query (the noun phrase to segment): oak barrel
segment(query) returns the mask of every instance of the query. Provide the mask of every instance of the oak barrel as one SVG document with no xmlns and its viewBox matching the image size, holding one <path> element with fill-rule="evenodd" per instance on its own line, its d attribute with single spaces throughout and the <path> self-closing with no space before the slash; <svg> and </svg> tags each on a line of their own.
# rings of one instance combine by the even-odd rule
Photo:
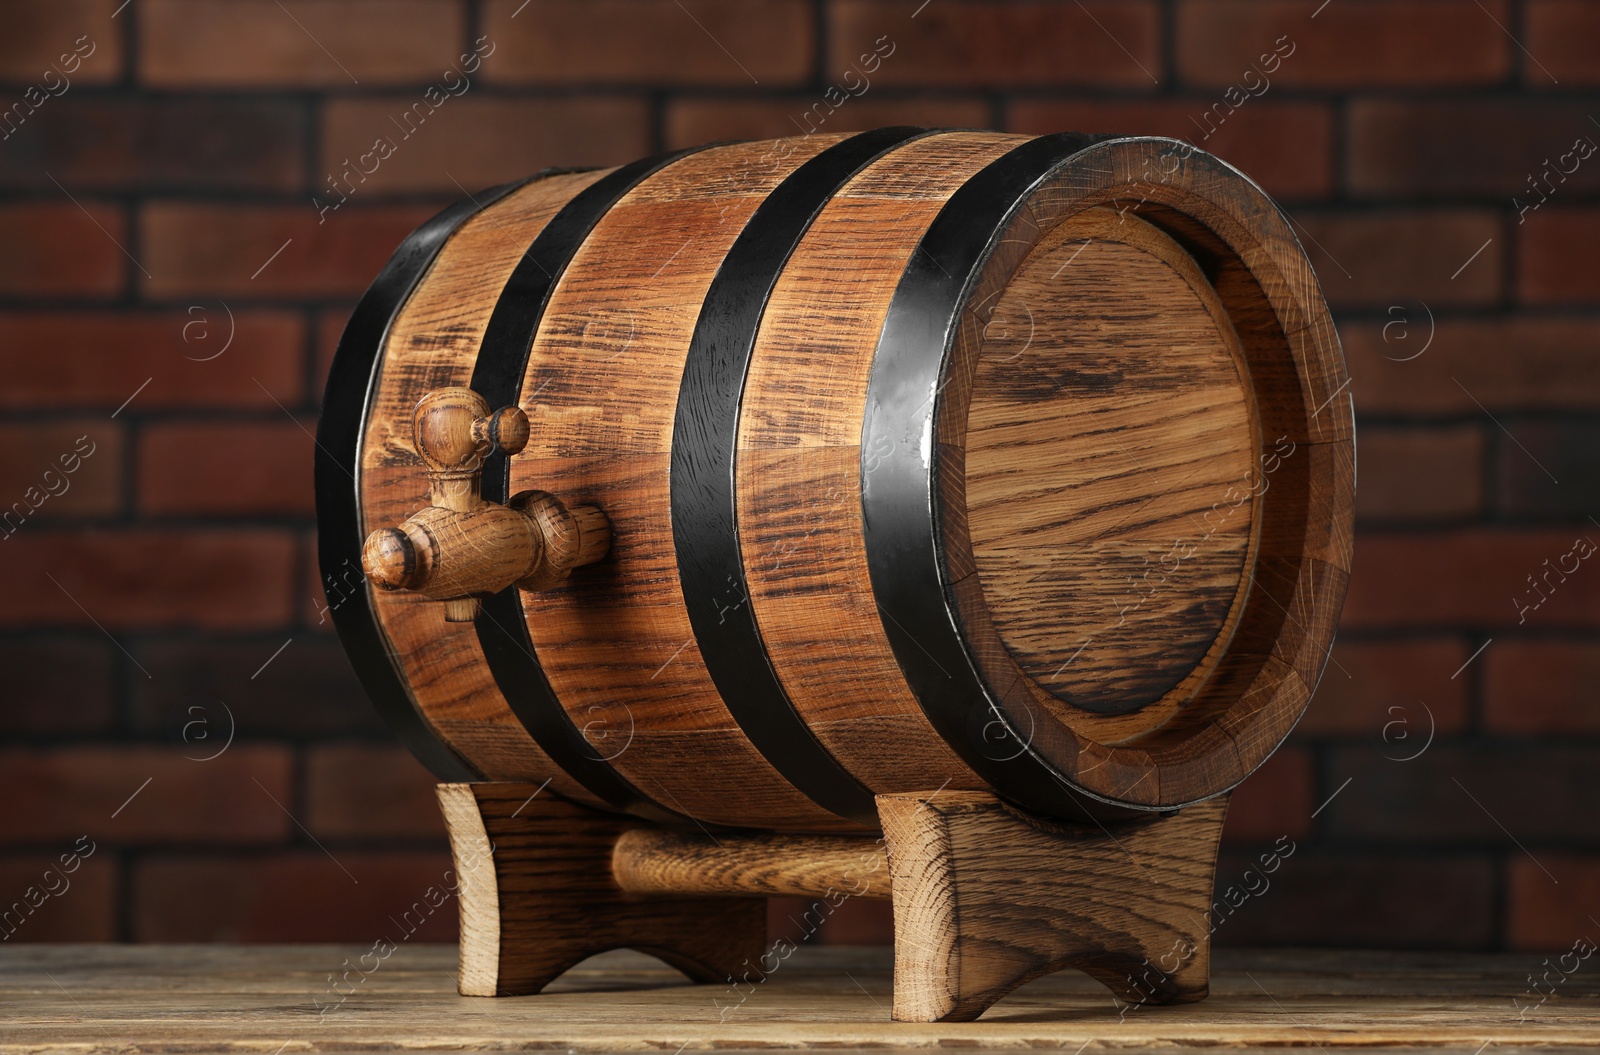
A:
<svg viewBox="0 0 1600 1055">
<path fill-rule="evenodd" d="M 575 801 L 673 822 L 803 831 L 872 827 L 874 793 L 984 788 L 1046 816 L 1107 818 L 1180 807 L 1229 790 L 1271 755 L 1303 711 L 1326 663 L 1350 567 L 1354 460 L 1352 407 L 1338 339 L 1312 269 L 1285 217 L 1252 181 L 1213 156 L 1170 139 L 888 128 L 862 134 L 712 145 L 599 171 L 551 170 L 449 207 L 405 241 L 353 313 L 331 368 L 318 440 L 319 551 L 330 613 L 367 690 L 398 736 L 444 780 L 531 780 Z M 466 569 L 453 601 L 417 591 L 424 567 Z"/>
</svg>

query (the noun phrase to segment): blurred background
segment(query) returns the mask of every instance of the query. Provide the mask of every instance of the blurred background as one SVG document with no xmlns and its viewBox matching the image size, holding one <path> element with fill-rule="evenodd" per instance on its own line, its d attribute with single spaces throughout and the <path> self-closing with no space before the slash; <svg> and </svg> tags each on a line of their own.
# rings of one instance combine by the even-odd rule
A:
<svg viewBox="0 0 1600 1055">
<path fill-rule="evenodd" d="M 1583 560 L 1600 538 L 1600 164 L 1600 4 L 1567 0 L 1087 0 L 1067 3 L 865 0 L 28 0 L 0 5 L 0 803 L 0 911 L 70 851 L 82 855 L 67 887 L 3 930 L 5 940 L 374 941 L 450 866 L 429 776 L 381 728 L 331 633 L 313 557 L 312 439 L 323 379 L 349 308 L 405 234 L 452 198 L 553 165 L 610 165 L 697 142 L 910 124 L 1159 134 L 1186 138 L 1234 163 L 1282 202 L 1324 283 L 1348 354 L 1360 428 L 1357 567 L 1332 662 L 1293 739 L 1235 796 L 1217 887 L 1226 889 L 1270 846 L 1294 851 L 1215 932 L 1218 943 L 1542 950 L 1600 936 L 1600 563 Z M 445 99 L 405 146 L 341 200 L 327 187 L 431 89 Z M 888 941 L 888 916 L 853 900 L 828 923 L 822 941 Z M 445 905 L 415 939 L 454 940 L 454 904 Z M 485 59 L 463 82 L 454 65 L 476 49 Z M 863 89 L 859 55 L 885 55 Z M 801 909 L 775 902 L 774 927 Z"/>
</svg>

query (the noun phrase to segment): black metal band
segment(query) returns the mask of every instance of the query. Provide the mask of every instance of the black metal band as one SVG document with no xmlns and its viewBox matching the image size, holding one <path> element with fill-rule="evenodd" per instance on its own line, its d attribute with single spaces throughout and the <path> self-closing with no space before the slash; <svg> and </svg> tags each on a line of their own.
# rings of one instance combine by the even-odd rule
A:
<svg viewBox="0 0 1600 1055">
<path fill-rule="evenodd" d="M 938 416 L 952 342 L 968 292 L 1016 209 L 1022 207 L 1038 183 L 1080 151 L 1107 137 L 1065 133 L 1032 139 L 1000 157 L 968 180 L 944 205 L 913 254 L 893 297 L 874 357 L 861 438 L 861 481 L 865 543 L 870 576 L 882 623 L 902 671 L 931 723 L 976 773 L 1001 794 L 1033 810 L 1062 817 L 1126 816 L 1129 811 L 1069 787 L 1057 772 L 1029 748 L 1031 730 L 1015 728 L 969 657 L 940 543 Z"/>
<path fill-rule="evenodd" d="M 673 434 L 670 491 L 674 541 L 684 598 L 700 653 L 724 702 L 747 737 L 784 778 L 819 805 L 839 815 L 876 826 L 874 795 L 830 754 L 796 710 L 771 665 L 752 607 L 739 541 L 734 472 L 739 415 L 745 380 L 767 300 L 789 257 L 821 209 L 855 174 L 882 155 L 930 132 L 917 128 L 887 128 L 856 135 L 817 154 L 784 179 L 756 210 L 728 252 L 706 294 L 689 349 L 678 398 Z"/>
<path fill-rule="evenodd" d="M 429 730 L 391 656 L 387 638 L 377 620 L 360 560 L 364 536 L 361 509 L 361 445 L 382 352 L 391 323 L 450 236 L 473 215 L 522 186 L 525 181 L 494 188 L 447 208 L 422 225 L 404 240 L 355 307 L 342 335 L 326 383 L 316 441 L 315 474 L 319 562 L 335 627 L 358 677 L 382 718 L 400 741 L 442 781 L 481 780 L 478 773 Z"/>
<path fill-rule="evenodd" d="M 620 168 L 587 187 L 564 206 L 528 247 L 502 289 L 485 331 L 470 384 L 494 408 L 518 403 L 534 337 L 557 281 L 596 224 L 628 191 L 667 165 L 695 151 L 687 150 L 643 159 Z M 677 823 L 684 819 L 645 796 L 594 749 L 562 705 L 538 662 L 516 586 L 484 599 L 475 626 L 485 658 L 497 685 L 514 714 L 552 761 L 598 798 L 616 808 Z M 498 452 L 485 461 L 481 493 L 486 500 L 503 503 L 509 498 L 509 460 Z"/>
</svg>

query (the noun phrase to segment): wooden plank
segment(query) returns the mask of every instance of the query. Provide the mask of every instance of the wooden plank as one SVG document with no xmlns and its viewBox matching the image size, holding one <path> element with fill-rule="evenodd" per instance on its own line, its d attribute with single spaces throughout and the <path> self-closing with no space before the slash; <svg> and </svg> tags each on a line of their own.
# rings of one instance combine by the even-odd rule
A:
<svg viewBox="0 0 1600 1055">
<path fill-rule="evenodd" d="M 455 990 L 455 947 L 401 943 L 366 976 L 352 970 L 343 1001 L 328 985 L 372 946 L 0 946 L 0 1055 L 126 1051 L 255 1053 L 536 1050 L 681 1052 L 800 1049 L 902 1051 L 960 1047 L 1006 1050 L 1207 1049 L 1239 1053 L 1293 1050 L 1473 1052 L 1590 1050 L 1600 1032 L 1600 990 L 1585 963 L 1552 998 L 1520 1020 L 1511 999 L 1526 994 L 1528 973 L 1543 970 L 1539 952 L 1483 955 L 1354 951 L 1216 951 L 1209 998 L 1195 1005 L 1118 1007 L 1100 984 L 1073 971 L 1051 975 L 1014 992 L 975 1023 L 916 1025 L 889 1022 L 891 984 L 888 949 L 805 947 L 782 959 L 763 983 L 691 986 L 675 971 L 638 953 L 610 953 L 579 966 L 538 997 L 494 1000 L 459 997 Z"/>
</svg>

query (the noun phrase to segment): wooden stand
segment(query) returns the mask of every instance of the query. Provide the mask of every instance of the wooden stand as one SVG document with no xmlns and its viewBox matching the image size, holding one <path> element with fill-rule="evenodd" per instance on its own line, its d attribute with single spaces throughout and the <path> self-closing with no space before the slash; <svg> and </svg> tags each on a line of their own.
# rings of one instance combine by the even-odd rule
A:
<svg viewBox="0 0 1600 1055">
<path fill-rule="evenodd" d="M 902 1021 L 973 1020 L 1006 993 L 1032 979 L 1068 966 L 1083 969 L 1131 1006 L 1199 1001 L 1209 990 L 1209 910 L 1226 795 L 1175 813 L 1112 826 L 1063 824 L 1027 814 L 984 792 L 946 792 L 878 796 L 883 837 L 684 833 L 566 803 L 526 783 L 440 784 L 438 791 L 460 877 L 461 940 L 459 989 L 464 996 L 535 994 L 564 971 L 596 952 L 625 946 L 656 954 L 698 981 L 757 982 L 778 962 L 765 940 L 765 896 L 793 894 L 818 897 L 832 907 L 851 897 L 892 900 L 895 924 L 894 1019 Z"/>
</svg>

